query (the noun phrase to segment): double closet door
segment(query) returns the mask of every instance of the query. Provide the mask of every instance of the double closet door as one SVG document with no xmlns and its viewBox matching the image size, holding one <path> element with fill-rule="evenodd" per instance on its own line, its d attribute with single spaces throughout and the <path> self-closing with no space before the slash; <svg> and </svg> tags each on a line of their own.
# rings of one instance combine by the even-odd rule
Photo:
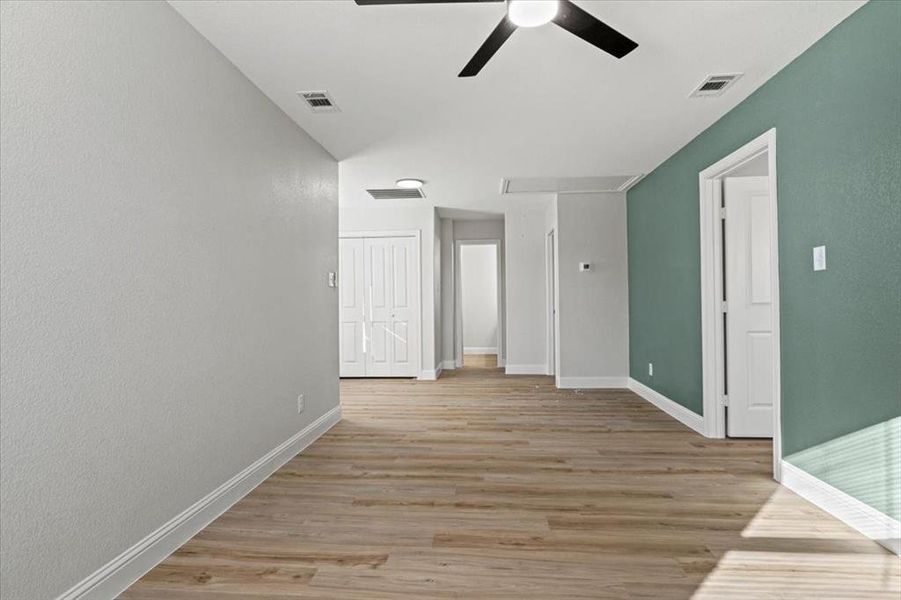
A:
<svg viewBox="0 0 901 600">
<path fill-rule="evenodd" d="M 414 377 L 418 375 L 420 342 L 418 237 L 343 237 L 339 239 L 339 341 L 341 377 Z"/>
</svg>

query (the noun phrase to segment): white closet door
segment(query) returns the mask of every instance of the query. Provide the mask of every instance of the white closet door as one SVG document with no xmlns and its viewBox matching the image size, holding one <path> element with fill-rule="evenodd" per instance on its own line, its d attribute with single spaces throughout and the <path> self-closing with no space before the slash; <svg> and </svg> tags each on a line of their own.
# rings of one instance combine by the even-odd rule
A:
<svg viewBox="0 0 901 600">
<path fill-rule="evenodd" d="M 411 237 L 384 238 L 365 238 L 364 244 L 365 268 L 364 266 L 367 342 L 366 377 L 414 377 L 418 375 L 419 321 L 417 296 L 419 287 L 415 239 Z"/>
<path fill-rule="evenodd" d="M 339 311 L 339 371 L 341 377 L 362 377 L 366 375 L 364 331 L 364 269 L 363 238 L 341 238 L 339 242 L 339 283 L 338 292 L 340 300 Z"/>
<path fill-rule="evenodd" d="M 776 369 L 773 327 L 774 311 L 771 272 L 773 264 L 771 253 L 771 205 L 766 177 L 726 178 L 724 188 L 726 209 L 725 232 L 725 275 L 727 308 L 726 323 L 727 393 L 729 400 L 727 415 L 727 434 L 732 437 L 773 437 L 774 374 Z"/>
<path fill-rule="evenodd" d="M 392 288 L 389 297 L 389 312 L 388 316 L 390 343 L 390 366 L 392 376 L 418 376 L 419 321 L 417 296 L 419 292 L 418 270 L 416 266 L 415 239 L 408 237 L 388 239 L 388 270 Z"/>
<path fill-rule="evenodd" d="M 420 339 L 418 245 L 415 237 L 373 237 L 369 238 L 340 238 L 339 243 L 339 327 L 340 377 L 417 377 L 419 368 Z"/>
<path fill-rule="evenodd" d="M 363 240 L 365 261 L 364 276 L 366 315 L 367 356 L 366 361 L 366 375 L 370 377 L 387 377 L 393 375 L 391 366 L 392 346 L 390 315 L 392 284 L 392 274 L 390 270 L 390 238 L 367 238 Z"/>
</svg>

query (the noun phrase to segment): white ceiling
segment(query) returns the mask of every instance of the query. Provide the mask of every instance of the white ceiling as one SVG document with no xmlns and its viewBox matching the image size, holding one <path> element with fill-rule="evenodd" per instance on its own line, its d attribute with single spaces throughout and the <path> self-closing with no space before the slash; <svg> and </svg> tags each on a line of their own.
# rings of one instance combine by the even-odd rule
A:
<svg viewBox="0 0 901 600">
<path fill-rule="evenodd" d="M 362 7 L 349 0 L 304 0 L 299 2 L 170 0 L 171 4 L 282 109 L 341 161 L 341 204 L 374 203 L 364 188 L 387 187 L 402 176 L 425 179 L 428 204 L 468 209 L 500 210 L 517 196 L 500 197 L 502 177 L 580 177 L 647 173 L 729 110 L 861 5 L 862 1 L 575 1 L 583 8 L 639 43 L 637 50 L 618 61 L 554 25 L 518 30 L 476 78 L 460 79 L 456 75 L 503 16 L 504 4 L 446 4 Z M 741 72 L 745 75 L 720 98 L 687 98 L 689 94 L 708 74 Z M 313 114 L 295 92 L 328 89 L 341 112 Z M 381 201 L 388 206 L 411 201 Z"/>
</svg>

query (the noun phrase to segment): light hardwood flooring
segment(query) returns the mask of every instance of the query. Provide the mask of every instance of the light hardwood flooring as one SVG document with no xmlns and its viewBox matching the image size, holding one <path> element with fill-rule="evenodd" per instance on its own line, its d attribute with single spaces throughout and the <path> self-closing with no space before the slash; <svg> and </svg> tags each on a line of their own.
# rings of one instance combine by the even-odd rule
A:
<svg viewBox="0 0 901 600">
<path fill-rule="evenodd" d="M 630 392 L 556 390 L 550 377 L 504 376 L 499 369 L 473 367 L 446 373 L 437 383 L 402 380 L 345 380 L 341 384 L 344 420 L 124 593 L 125 599 L 300 598 L 361 600 L 449 598 L 486 599 L 629 599 L 900 598 L 901 590 L 899 559 L 771 480 L 771 449 L 769 441 L 705 440 Z"/>
<path fill-rule="evenodd" d="M 464 354 L 463 359 L 463 363 L 464 367 L 468 368 L 472 367 L 477 368 L 497 368 L 497 354 Z"/>
</svg>

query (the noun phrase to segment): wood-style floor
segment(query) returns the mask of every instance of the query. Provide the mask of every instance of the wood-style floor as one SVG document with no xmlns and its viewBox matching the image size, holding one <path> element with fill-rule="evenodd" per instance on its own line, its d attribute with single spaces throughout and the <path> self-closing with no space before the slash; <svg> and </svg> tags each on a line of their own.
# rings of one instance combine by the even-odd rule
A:
<svg viewBox="0 0 901 600">
<path fill-rule="evenodd" d="M 557 391 L 550 377 L 504 376 L 499 369 L 468 367 L 431 382 L 400 380 L 350 380 L 342 382 L 343 421 L 134 585 L 123 599 L 301 598 L 362 600 L 448 598 L 487 599 L 613 598 L 628 599 L 900 598 L 901 572 L 898 558 L 770 480 L 771 443 L 762 441 L 704 439 L 628 391 Z"/>
</svg>

